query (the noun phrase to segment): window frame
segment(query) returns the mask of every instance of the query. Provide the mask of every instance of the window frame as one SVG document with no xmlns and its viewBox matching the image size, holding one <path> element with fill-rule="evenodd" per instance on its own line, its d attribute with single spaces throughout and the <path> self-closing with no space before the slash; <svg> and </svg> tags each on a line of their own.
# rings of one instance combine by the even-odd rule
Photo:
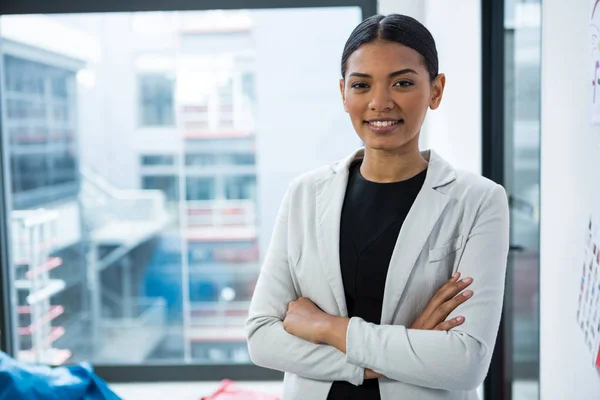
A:
<svg viewBox="0 0 600 400">
<path fill-rule="evenodd" d="M 52 2 L 40 0 L 6 0 L 0 3 L 0 18 L 4 15 L 27 14 L 96 13 L 120 12 L 214 10 L 245 9 L 249 10 L 262 9 L 351 7 L 359 7 L 364 18 L 377 14 L 377 0 L 208 0 L 200 2 L 195 0 L 174 0 L 167 2 L 156 0 L 141 2 L 130 0 L 94 2 L 85 2 L 73 0 L 59 0 Z M 95 372 L 109 382 L 203 381 L 212 381 L 226 378 L 236 380 L 282 380 L 283 373 L 262 368 L 249 364 L 207 365 L 189 364 L 145 364 L 141 365 L 95 365 Z M 19 346 L 16 330 L 15 295 L 12 285 L 13 278 L 10 266 L 10 244 L 8 214 L 11 201 L 8 156 L 4 150 L 8 146 L 7 138 L 2 129 L 3 118 L 0 118 L 0 193 L 5 194 L 0 196 L 0 349 L 10 355 L 14 355 Z M 4 112 L 3 65 L 0 61 L 0 117 Z"/>
<path fill-rule="evenodd" d="M 481 0 L 481 26 L 482 72 L 481 76 L 482 94 L 481 110 L 482 122 L 482 175 L 501 185 L 505 184 L 505 63 L 505 6 L 506 0 L 495 1 Z M 513 282 L 510 263 L 507 270 L 504 306 L 490 366 L 484 382 L 484 400 L 508 400 L 513 398 L 512 390 L 513 377 L 512 308 L 511 298 L 513 290 L 510 286 Z"/>
</svg>

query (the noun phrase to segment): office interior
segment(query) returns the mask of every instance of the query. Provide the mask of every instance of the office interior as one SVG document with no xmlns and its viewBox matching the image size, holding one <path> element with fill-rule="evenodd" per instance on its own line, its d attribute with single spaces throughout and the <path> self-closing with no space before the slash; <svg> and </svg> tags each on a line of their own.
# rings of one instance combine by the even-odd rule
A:
<svg viewBox="0 0 600 400">
<path fill-rule="evenodd" d="M 122 399 L 195 399 L 211 394 L 228 378 L 244 389 L 281 396 L 283 374 L 253 366 L 246 347 L 244 320 L 281 200 L 290 180 L 302 173 L 343 157 L 361 145 L 343 109 L 338 90 L 339 61 L 345 40 L 358 23 L 370 15 L 397 13 L 413 16 L 431 29 L 439 50 L 440 70 L 449 78 L 441 108 L 428 114 L 421 138 L 421 148 L 432 148 L 457 168 L 481 174 L 504 186 L 509 196 L 511 231 L 503 316 L 488 376 L 478 391 L 484 400 L 600 399 L 600 237 L 595 228 L 600 222 L 600 97 L 596 104 L 600 55 L 600 14 L 598 1 L 522 0 L 274 0 L 104 2 L 5 0 L 0 6 L 0 350 L 22 362 L 59 366 L 88 362 Z"/>
</svg>

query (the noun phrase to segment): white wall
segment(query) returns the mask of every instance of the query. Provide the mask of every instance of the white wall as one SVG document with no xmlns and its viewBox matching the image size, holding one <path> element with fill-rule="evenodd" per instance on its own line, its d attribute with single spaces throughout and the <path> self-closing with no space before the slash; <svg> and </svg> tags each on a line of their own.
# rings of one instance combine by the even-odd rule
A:
<svg viewBox="0 0 600 400">
<path fill-rule="evenodd" d="M 541 320 L 541 399 L 571 399 L 588 400 L 600 398 L 600 374 L 592 365 L 592 357 L 584 342 L 584 336 L 576 320 L 579 293 L 581 282 L 585 235 L 590 214 L 600 217 L 600 147 L 600 127 L 592 127 L 590 123 L 591 75 L 589 71 L 591 48 L 588 30 L 590 1 L 544 0 L 542 8 L 542 59 L 541 222 L 541 266 L 540 270 Z"/>
<path fill-rule="evenodd" d="M 383 14 L 398 13 L 412 16 L 424 24 L 430 30 L 436 41 L 440 63 L 440 71 L 447 76 L 447 86 L 443 100 L 439 109 L 428 114 L 421 136 L 421 148 L 433 148 L 456 167 L 477 173 L 481 172 L 481 31 L 480 0 L 413 0 L 407 1 L 379 0 L 379 12 Z"/>
<path fill-rule="evenodd" d="M 425 24 L 432 33 L 436 41 L 440 63 L 440 71 L 447 76 L 447 85 L 442 103 L 438 110 L 429 113 L 422 141 L 422 147 L 431 148 L 435 150 L 456 167 L 477 173 L 481 172 L 481 45 L 481 31 L 480 0 L 426 0 L 425 5 Z"/>
<path fill-rule="evenodd" d="M 421 0 L 378 0 L 378 13 L 384 15 L 395 13 L 407 15 L 412 17 L 422 22 L 425 15 L 425 2 L 427 1 Z"/>
<path fill-rule="evenodd" d="M 360 21 L 360 11 L 356 8 L 322 10 L 266 10 L 253 13 L 257 66 L 256 86 L 257 98 L 257 161 L 259 200 L 261 223 L 261 250 L 265 249 L 268 243 L 281 199 L 289 183 L 298 175 L 342 158 L 360 146 L 360 142 L 344 110 L 339 90 L 340 62 L 344 44 L 350 33 Z M 310 19 L 312 29 L 306 29 L 306 23 Z M 281 35 L 272 35 L 279 31 Z"/>
</svg>

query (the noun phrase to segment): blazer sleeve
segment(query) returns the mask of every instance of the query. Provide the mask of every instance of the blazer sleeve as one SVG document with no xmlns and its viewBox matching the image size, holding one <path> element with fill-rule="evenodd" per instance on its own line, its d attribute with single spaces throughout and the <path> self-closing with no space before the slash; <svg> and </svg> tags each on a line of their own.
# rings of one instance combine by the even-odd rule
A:
<svg viewBox="0 0 600 400">
<path fill-rule="evenodd" d="M 293 186 L 289 187 L 278 214 L 272 236 L 253 295 L 246 324 L 248 346 L 251 359 L 256 365 L 267 368 L 292 373 L 309 379 L 329 381 L 347 381 L 355 385 L 362 384 L 364 377 L 364 368 L 346 362 L 346 356 L 334 347 L 323 344 L 314 344 L 287 333 L 282 326 L 286 313 L 288 304 L 298 298 L 293 283 L 288 258 L 288 219 Z"/>
<path fill-rule="evenodd" d="M 475 295 L 455 310 L 448 318 L 464 315 L 466 320 L 462 325 L 449 331 L 415 330 L 400 326 L 381 326 L 368 323 L 359 318 L 352 318 L 347 329 L 347 359 L 349 363 L 375 370 L 390 379 L 424 387 L 448 390 L 474 390 L 484 381 L 489 367 L 500 321 L 503 299 L 506 266 L 509 244 L 509 212 L 506 194 L 501 186 L 495 185 L 481 204 L 474 223 L 468 236 L 463 254 L 458 266 L 462 276 L 474 278 L 471 287 Z"/>
</svg>

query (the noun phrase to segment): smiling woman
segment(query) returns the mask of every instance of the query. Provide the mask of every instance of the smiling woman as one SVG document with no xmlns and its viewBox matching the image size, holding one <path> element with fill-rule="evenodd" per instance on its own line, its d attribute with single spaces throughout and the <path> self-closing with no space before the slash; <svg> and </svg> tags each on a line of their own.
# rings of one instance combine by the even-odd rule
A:
<svg viewBox="0 0 600 400">
<path fill-rule="evenodd" d="M 292 182 L 284 198 L 251 304 L 247 326 L 250 356 L 256 364 L 286 372 L 284 399 L 477 399 L 476 390 L 487 374 L 500 321 L 508 247 L 508 207 L 505 189 L 481 176 L 456 170 L 432 150 L 421 151 L 418 142 L 427 111 L 439 108 L 447 78 L 439 73 L 436 44 L 428 30 L 415 19 L 402 15 L 374 16 L 362 22 L 352 33 L 343 51 L 340 87 L 344 108 L 364 146 L 337 163 L 306 173 Z"/>
<path fill-rule="evenodd" d="M 358 27 L 347 43 L 342 58 L 342 77 L 340 85 L 345 110 L 349 113 L 353 126 L 367 148 L 380 152 L 399 149 L 420 159 L 418 150 L 420 131 L 428 109 L 436 110 L 441 102 L 445 84 L 445 75 L 438 73 L 437 51 L 433 37 L 422 25 L 412 18 L 398 15 L 385 18 L 381 16 L 371 18 Z M 404 179 L 425 168 L 423 160 L 408 160 L 414 167 L 407 170 L 404 176 L 384 176 L 371 178 L 384 182 Z M 369 175 L 374 174 L 367 154 L 362 173 Z M 388 174 L 394 170 L 383 169 Z"/>
</svg>

